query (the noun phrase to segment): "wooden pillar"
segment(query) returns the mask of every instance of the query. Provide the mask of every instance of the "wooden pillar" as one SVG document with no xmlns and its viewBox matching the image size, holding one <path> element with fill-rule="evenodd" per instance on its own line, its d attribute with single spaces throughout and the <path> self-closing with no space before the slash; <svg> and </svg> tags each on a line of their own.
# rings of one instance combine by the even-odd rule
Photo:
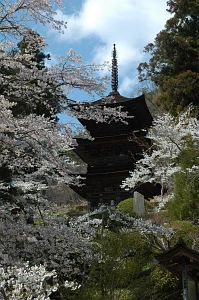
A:
<svg viewBox="0 0 199 300">
<path fill-rule="evenodd" d="M 187 265 L 185 259 L 182 265 L 182 280 L 183 296 L 183 300 L 189 300 L 188 297 L 188 280 Z"/>
<path fill-rule="evenodd" d="M 198 283 L 196 279 L 195 282 L 195 296 L 196 298 L 194 299 L 198 299 L 199 294 L 198 291 Z"/>
</svg>

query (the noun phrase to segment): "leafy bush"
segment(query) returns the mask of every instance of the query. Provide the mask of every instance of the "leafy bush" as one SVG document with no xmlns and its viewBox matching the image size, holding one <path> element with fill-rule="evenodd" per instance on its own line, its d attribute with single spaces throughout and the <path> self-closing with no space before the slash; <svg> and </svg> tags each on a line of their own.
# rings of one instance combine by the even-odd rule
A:
<svg viewBox="0 0 199 300">
<path fill-rule="evenodd" d="M 124 213 L 128 213 L 130 215 L 134 217 L 138 217 L 138 215 L 134 212 L 133 203 L 133 198 L 128 198 L 118 203 L 117 208 L 120 211 Z M 153 210 L 154 206 L 153 204 L 146 200 L 144 201 L 145 209 L 146 211 L 150 211 Z"/>
<path fill-rule="evenodd" d="M 151 280 L 152 286 L 151 291 L 151 295 L 155 296 L 154 298 L 152 297 L 148 299 L 158 299 L 171 300 L 175 299 L 176 300 L 181 299 L 181 295 L 180 291 L 178 287 L 178 283 L 177 281 L 172 274 L 161 267 L 157 265 L 153 270 L 151 273 Z"/>
<path fill-rule="evenodd" d="M 133 210 L 133 198 L 129 198 L 127 199 L 126 199 L 118 203 L 117 208 L 119 211 L 130 214 L 132 216 L 136 216 L 136 214 Z"/>
<path fill-rule="evenodd" d="M 171 226 L 176 230 L 176 232 L 172 241 L 172 244 L 176 245 L 175 244 L 182 241 L 186 243 L 186 245 L 187 245 L 192 248 L 194 245 L 194 249 L 199 250 L 199 240 L 198 242 L 199 230 L 198 225 L 194 224 L 190 221 L 188 221 L 176 220 L 171 222 Z"/>
</svg>

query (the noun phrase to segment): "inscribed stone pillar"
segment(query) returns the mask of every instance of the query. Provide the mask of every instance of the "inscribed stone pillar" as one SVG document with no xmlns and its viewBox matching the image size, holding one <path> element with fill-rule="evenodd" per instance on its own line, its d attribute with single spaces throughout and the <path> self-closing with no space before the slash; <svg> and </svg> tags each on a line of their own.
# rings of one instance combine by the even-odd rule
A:
<svg viewBox="0 0 199 300">
<path fill-rule="evenodd" d="M 145 213 L 144 198 L 144 196 L 138 192 L 136 191 L 134 192 L 133 205 L 133 209 L 135 213 L 139 216 L 143 216 Z"/>
</svg>

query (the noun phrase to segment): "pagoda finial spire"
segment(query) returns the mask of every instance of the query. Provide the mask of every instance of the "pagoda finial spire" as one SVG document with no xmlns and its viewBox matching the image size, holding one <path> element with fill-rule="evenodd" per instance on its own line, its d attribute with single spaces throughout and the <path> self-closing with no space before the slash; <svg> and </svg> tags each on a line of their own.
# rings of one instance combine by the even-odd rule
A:
<svg viewBox="0 0 199 300">
<path fill-rule="evenodd" d="M 112 64 L 112 82 L 111 80 L 112 86 L 112 92 L 117 92 L 118 86 L 118 70 L 117 57 L 116 46 L 114 43 L 113 47 L 113 51 Z"/>
</svg>

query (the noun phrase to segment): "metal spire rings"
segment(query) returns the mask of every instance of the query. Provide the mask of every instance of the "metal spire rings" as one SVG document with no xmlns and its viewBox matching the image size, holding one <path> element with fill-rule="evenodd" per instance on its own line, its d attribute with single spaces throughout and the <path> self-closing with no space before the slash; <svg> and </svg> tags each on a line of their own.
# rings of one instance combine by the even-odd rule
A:
<svg viewBox="0 0 199 300">
<path fill-rule="evenodd" d="M 117 92 L 118 86 L 118 69 L 117 58 L 117 54 L 115 44 L 113 46 L 113 51 L 112 66 L 112 82 L 111 80 L 112 86 L 112 92 Z"/>
</svg>

